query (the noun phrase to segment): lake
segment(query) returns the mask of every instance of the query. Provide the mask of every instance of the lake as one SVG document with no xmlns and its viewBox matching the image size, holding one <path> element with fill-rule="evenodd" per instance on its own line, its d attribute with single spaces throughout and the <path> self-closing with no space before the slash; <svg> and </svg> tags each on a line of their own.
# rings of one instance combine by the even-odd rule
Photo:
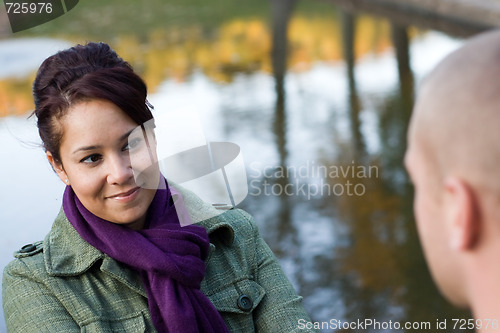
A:
<svg viewBox="0 0 500 333">
<path fill-rule="evenodd" d="M 154 115 L 160 121 L 159 132 L 180 141 L 164 140 L 175 152 L 187 149 L 197 142 L 224 141 L 238 144 L 246 172 L 247 196 L 238 206 L 250 212 L 256 219 L 262 235 L 277 256 L 286 274 L 304 300 L 304 305 L 314 321 L 326 323 L 321 332 L 354 331 L 341 324 L 366 319 L 381 323 L 395 322 L 419 325 L 458 318 L 469 318 L 470 314 L 456 310 L 441 298 L 430 278 L 417 237 L 412 210 L 412 188 L 402 163 L 406 142 L 406 132 L 416 88 L 423 77 L 446 55 L 461 45 L 461 38 L 429 29 L 395 24 L 388 18 L 346 12 L 324 2 L 297 1 L 293 7 L 279 1 L 238 3 L 222 0 L 206 3 L 198 0 L 182 1 L 151 1 L 147 7 L 141 2 L 88 0 L 58 19 L 24 32 L 5 35 L 0 41 L 0 139 L 2 150 L 0 173 L 0 266 L 4 267 L 11 259 L 13 252 L 25 244 L 44 239 L 60 207 L 64 187 L 49 166 L 40 147 L 34 119 L 27 117 L 33 108 L 31 88 L 36 69 L 44 58 L 65 47 L 90 40 L 107 42 L 142 75 L 148 85 L 150 102 L 155 106 Z M 404 332 L 404 329 L 369 326 L 366 331 Z M 184 126 L 171 126 L 172 114 L 184 116 Z M 2 315 L 0 322 L 0 332 L 6 331 Z"/>
</svg>

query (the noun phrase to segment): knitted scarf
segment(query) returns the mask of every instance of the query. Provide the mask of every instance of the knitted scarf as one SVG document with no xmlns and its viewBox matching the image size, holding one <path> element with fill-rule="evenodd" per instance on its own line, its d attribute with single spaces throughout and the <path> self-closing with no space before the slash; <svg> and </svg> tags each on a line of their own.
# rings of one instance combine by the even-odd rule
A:
<svg viewBox="0 0 500 333">
<path fill-rule="evenodd" d="M 224 333 L 228 330 L 221 316 L 207 297 L 199 288 L 205 274 L 205 260 L 208 254 L 209 244 L 208 236 L 204 227 L 192 225 L 181 227 L 168 185 L 162 189 L 158 189 L 147 213 L 147 228 L 137 231 L 102 219 L 94 215 L 84 207 L 70 186 L 66 187 L 63 199 L 63 209 L 69 221 L 84 240 L 94 247 L 112 258 L 129 266 L 140 273 L 148 298 L 149 308 L 155 328 L 162 333 L 199 333 Z M 162 176 L 161 182 L 167 182 Z M 183 207 L 176 202 L 177 207 Z"/>
</svg>

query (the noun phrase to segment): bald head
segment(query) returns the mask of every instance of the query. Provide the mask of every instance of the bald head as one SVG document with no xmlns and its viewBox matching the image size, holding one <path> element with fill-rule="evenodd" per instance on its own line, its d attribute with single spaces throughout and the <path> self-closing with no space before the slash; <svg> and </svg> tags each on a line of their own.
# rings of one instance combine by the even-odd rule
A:
<svg viewBox="0 0 500 333">
<path fill-rule="evenodd" d="M 451 175 L 458 176 L 474 186 L 492 188 L 500 195 L 500 30 L 482 34 L 470 40 L 462 47 L 444 59 L 424 81 L 420 88 L 410 126 L 409 139 L 410 145 L 417 145 L 434 166 L 440 177 Z"/>
</svg>

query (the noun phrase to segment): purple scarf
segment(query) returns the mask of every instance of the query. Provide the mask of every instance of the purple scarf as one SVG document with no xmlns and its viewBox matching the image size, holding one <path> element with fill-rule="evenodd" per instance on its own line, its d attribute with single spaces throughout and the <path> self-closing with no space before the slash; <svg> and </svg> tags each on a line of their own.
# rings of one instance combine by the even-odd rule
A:
<svg viewBox="0 0 500 333">
<path fill-rule="evenodd" d="M 84 240 L 94 247 L 112 258 L 129 266 L 140 273 L 148 298 L 149 308 L 155 328 L 162 333 L 193 332 L 214 333 L 229 332 L 221 316 L 207 297 L 199 288 L 205 274 L 205 265 L 204 261 L 207 257 L 209 246 L 208 236 L 204 227 L 191 225 L 181 228 L 168 186 L 163 190 L 158 189 L 148 211 L 147 220 L 148 228 L 136 231 L 104 220 L 89 212 L 81 203 L 70 186 L 67 186 L 63 198 L 63 209 L 69 221 Z M 162 176 L 161 181 L 167 182 Z"/>
</svg>

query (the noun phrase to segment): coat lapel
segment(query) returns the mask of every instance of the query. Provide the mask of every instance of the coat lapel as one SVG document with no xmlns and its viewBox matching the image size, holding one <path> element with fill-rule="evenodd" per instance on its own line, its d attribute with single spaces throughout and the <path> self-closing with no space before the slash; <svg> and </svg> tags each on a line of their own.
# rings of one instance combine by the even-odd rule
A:
<svg viewBox="0 0 500 333">
<path fill-rule="evenodd" d="M 67 219 L 62 208 L 61 209 L 54 223 L 51 231 L 44 240 L 44 257 L 47 271 L 50 276 L 77 276 L 82 274 L 89 270 L 94 265 L 100 264 L 100 270 L 123 283 L 141 295 L 146 296 L 139 274 L 112 259 L 83 240 Z"/>
</svg>

